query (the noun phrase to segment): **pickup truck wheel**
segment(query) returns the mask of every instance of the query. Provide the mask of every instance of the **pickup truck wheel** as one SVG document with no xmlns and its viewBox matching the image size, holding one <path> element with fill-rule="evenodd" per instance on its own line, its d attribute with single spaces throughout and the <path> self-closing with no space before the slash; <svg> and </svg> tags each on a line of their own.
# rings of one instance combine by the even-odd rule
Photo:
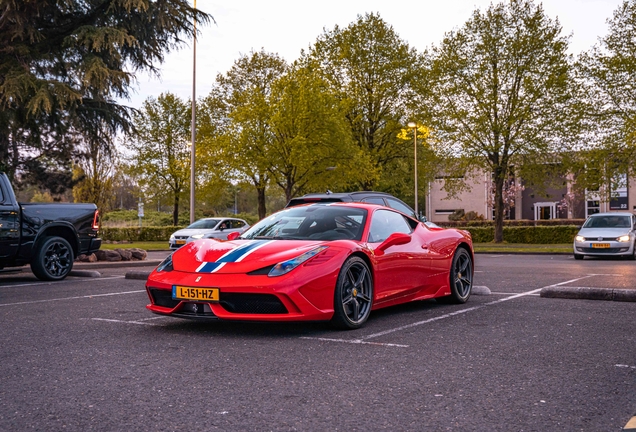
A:
<svg viewBox="0 0 636 432">
<path fill-rule="evenodd" d="M 74 260 L 73 251 L 69 243 L 64 238 L 58 237 L 46 237 L 40 245 L 31 264 L 31 269 L 37 278 L 43 280 L 62 280 L 69 274 L 72 269 Z"/>
</svg>

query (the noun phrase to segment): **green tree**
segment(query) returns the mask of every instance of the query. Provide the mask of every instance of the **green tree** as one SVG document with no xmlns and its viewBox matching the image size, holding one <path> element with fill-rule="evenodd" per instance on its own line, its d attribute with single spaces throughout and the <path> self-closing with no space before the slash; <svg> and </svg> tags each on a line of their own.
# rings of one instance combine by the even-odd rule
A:
<svg viewBox="0 0 636 432">
<path fill-rule="evenodd" d="M 83 157 L 78 159 L 73 170 L 73 177 L 76 182 L 72 189 L 73 197 L 75 202 L 88 202 L 95 203 L 100 210 L 101 214 L 104 214 L 113 208 L 115 195 L 114 194 L 115 178 L 117 174 L 117 168 L 118 164 L 116 152 L 109 147 L 104 147 L 101 142 L 92 142 L 83 142 L 84 152 Z M 110 137 L 108 136 L 103 138 L 106 142 L 110 142 Z"/>
<path fill-rule="evenodd" d="M 584 100 L 587 111 L 587 124 L 590 132 L 580 147 L 578 152 L 573 155 L 577 186 L 581 189 L 597 189 L 599 185 L 614 186 L 618 174 L 636 175 L 636 166 L 633 162 L 636 157 L 636 72 L 636 0 L 625 0 L 614 12 L 613 17 L 607 20 L 609 31 L 590 51 L 581 54 L 577 64 L 580 77 L 587 86 Z M 606 193 L 602 198 L 608 200 L 611 187 L 603 189 Z"/>
<path fill-rule="evenodd" d="M 140 111 L 134 114 L 133 121 L 137 133 L 124 144 L 132 153 L 129 162 L 130 166 L 140 177 L 142 189 L 146 188 L 152 191 L 169 191 L 173 206 L 173 224 L 178 226 L 179 207 L 180 199 L 188 189 L 190 174 L 190 116 L 191 110 L 190 105 L 171 93 L 163 93 L 157 99 L 149 98 L 145 101 Z"/>
<path fill-rule="evenodd" d="M 273 82 L 284 74 L 288 67 L 287 63 L 277 55 L 260 51 L 245 55 L 238 59 L 226 74 L 217 76 L 216 83 L 205 103 L 214 107 L 217 114 L 210 121 L 218 126 L 218 133 L 212 141 L 203 140 L 202 158 L 209 160 L 214 159 L 223 162 L 230 177 L 237 182 L 249 181 L 257 191 L 259 219 L 266 216 L 266 192 L 270 177 L 267 155 L 272 147 L 274 139 L 270 121 L 271 111 L 269 104 Z"/>
<path fill-rule="evenodd" d="M 412 88 L 422 64 L 421 57 L 401 39 L 392 27 L 375 14 L 358 15 L 357 21 L 344 28 L 337 26 L 320 36 L 306 57 L 322 74 L 340 101 L 354 141 L 366 155 L 367 163 L 360 171 L 366 175 L 359 179 L 357 187 L 364 189 L 373 189 L 382 184 L 382 189 L 391 189 L 397 179 L 395 172 L 403 168 L 403 162 L 410 156 L 409 146 L 396 137 L 409 120 L 408 101 L 413 95 Z"/>
<path fill-rule="evenodd" d="M 337 181 L 342 188 L 360 173 L 360 151 L 352 142 L 350 130 L 337 100 L 321 78 L 309 68 L 296 64 L 274 83 L 270 103 L 271 116 L 269 120 L 273 141 L 265 156 L 272 179 L 284 192 L 286 201 L 303 192 L 326 190 L 330 182 Z"/>
<path fill-rule="evenodd" d="M 504 3 L 493 4 L 485 11 L 476 10 L 462 28 L 446 34 L 441 44 L 433 49 L 429 73 L 425 76 L 428 87 L 419 91 L 423 96 L 423 105 L 429 109 L 429 120 L 435 142 L 435 150 L 450 163 L 445 170 L 463 175 L 477 168 L 494 174 L 495 242 L 503 241 L 504 184 L 513 168 L 530 183 L 542 177 L 545 163 L 558 162 L 559 156 L 575 140 L 578 120 L 573 109 L 576 93 L 572 75 L 572 62 L 567 53 L 568 38 L 562 35 L 560 23 L 547 17 L 540 5 L 535 5 L 532 0 L 512 0 Z M 447 180 L 446 187 L 451 191 L 457 184 Z"/>
<path fill-rule="evenodd" d="M 63 189 L 71 184 L 71 162 L 75 155 L 78 141 L 100 139 L 96 132 L 106 125 L 111 134 L 130 128 L 130 110 L 116 100 L 128 97 L 136 73 L 143 70 L 158 74 L 157 65 L 163 61 L 164 53 L 180 46 L 184 41 L 183 37 L 192 37 L 195 31 L 193 21 L 195 17 L 199 23 L 206 23 L 212 17 L 192 8 L 188 0 L 155 1 L 147 0 L 9 0 L 0 3 L 0 169 L 16 179 L 16 173 L 22 173 L 27 181 L 46 185 L 54 191 Z"/>
</svg>

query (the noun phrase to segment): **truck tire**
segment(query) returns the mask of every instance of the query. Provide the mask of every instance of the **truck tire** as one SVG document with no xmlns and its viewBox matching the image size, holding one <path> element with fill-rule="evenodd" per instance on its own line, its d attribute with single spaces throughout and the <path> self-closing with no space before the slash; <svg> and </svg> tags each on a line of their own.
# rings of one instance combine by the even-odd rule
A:
<svg viewBox="0 0 636 432">
<path fill-rule="evenodd" d="M 30 265 L 33 272 L 38 279 L 51 281 L 62 280 L 69 274 L 72 269 L 74 260 L 73 251 L 69 243 L 63 237 L 51 236 L 43 239 L 38 248 Z"/>
</svg>

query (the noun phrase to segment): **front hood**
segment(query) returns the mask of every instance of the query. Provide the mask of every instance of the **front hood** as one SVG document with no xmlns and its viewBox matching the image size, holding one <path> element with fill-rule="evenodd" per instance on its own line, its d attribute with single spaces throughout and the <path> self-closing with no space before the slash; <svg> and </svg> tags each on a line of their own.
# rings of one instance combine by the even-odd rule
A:
<svg viewBox="0 0 636 432">
<path fill-rule="evenodd" d="M 621 236 L 629 234 L 630 231 L 629 228 L 584 228 L 579 231 L 578 235 L 579 235 L 591 240 L 598 238 L 617 238 Z"/>
<path fill-rule="evenodd" d="M 279 263 L 298 256 L 305 252 L 326 243 L 322 241 L 276 240 L 239 240 L 220 242 L 210 239 L 203 239 L 185 245 L 173 253 L 173 267 L 175 271 L 228 274 L 237 273 L 246 273 Z"/>
</svg>

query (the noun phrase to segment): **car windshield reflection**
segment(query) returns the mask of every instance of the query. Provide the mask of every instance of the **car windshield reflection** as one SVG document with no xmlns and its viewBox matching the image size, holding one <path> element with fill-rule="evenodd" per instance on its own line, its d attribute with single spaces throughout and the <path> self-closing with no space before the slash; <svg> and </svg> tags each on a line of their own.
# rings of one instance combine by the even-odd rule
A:
<svg viewBox="0 0 636 432">
<path fill-rule="evenodd" d="M 248 239 L 295 240 L 360 240 L 367 215 L 367 210 L 351 207 L 342 207 L 316 204 L 316 205 L 289 208 L 275 214 L 261 221 L 248 230 L 239 238 Z"/>
<path fill-rule="evenodd" d="M 605 216 L 594 216 L 589 218 L 585 223 L 582 228 L 630 228 L 630 216 L 621 216 L 607 215 Z"/>
</svg>

